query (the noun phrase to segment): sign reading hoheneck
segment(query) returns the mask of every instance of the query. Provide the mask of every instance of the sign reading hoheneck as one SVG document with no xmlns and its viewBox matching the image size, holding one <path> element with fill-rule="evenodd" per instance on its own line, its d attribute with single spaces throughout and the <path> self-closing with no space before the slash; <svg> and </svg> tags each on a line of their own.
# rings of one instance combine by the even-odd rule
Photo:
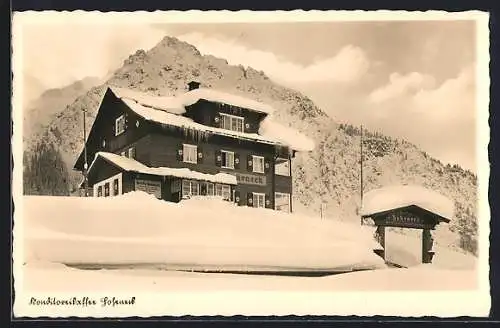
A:
<svg viewBox="0 0 500 328">
<path fill-rule="evenodd" d="M 143 191 L 154 195 L 156 198 L 161 199 L 161 182 L 159 181 L 136 179 L 135 182 L 135 190 Z"/>
<path fill-rule="evenodd" d="M 389 214 L 384 221 L 380 222 L 380 225 L 392 226 L 397 227 L 415 228 L 422 229 L 427 228 L 429 224 L 422 218 L 410 212 L 406 211 L 400 211 Z"/>
<path fill-rule="evenodd" d="M 238 184 L 262 185 L 266 185 L 266 177 L 264 176 L 248 174 L 235 173 Z"/>
</svg>

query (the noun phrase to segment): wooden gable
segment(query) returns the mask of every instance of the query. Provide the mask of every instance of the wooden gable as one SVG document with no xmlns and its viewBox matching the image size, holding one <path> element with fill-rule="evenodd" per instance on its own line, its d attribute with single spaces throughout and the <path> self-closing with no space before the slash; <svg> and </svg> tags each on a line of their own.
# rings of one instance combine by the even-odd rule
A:
<svg viewBox="0 0 500 328">
<path fill-rule="evenodd" d="M 114 95 L 112 91 L 108 88 L 104 94 L 98 109 L 96 117 L 91 127 L 86 141 L 87 155 L 87 163 L 90 164 L 98 151 L 116 152 L 119 149 L 135 141 L 142 136 L 146 134 L 150 123 L 145 120 L 132 111 L 125 103 Z M 115 121 L 122 113 L 125 117 L 125 130 L 123 134 L 115 136 Z M 83 148 L 75 163 L 74 168 L 79 171 L 83 171 L 85 161 Z"/>
</svg>

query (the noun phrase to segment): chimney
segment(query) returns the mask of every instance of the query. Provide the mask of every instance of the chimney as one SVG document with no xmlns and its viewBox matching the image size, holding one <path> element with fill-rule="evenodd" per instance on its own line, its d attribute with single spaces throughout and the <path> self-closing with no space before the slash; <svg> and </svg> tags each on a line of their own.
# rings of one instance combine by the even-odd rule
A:
<svg viewBox="0 0 500 328">
<path fill-rule="evenodd" d="M 200 82 L 194 81 L 192 81 L 188 83 L 188 91 L 195 90 L 193 89 L 198 89 L 200 85 Z"/>
</svg>

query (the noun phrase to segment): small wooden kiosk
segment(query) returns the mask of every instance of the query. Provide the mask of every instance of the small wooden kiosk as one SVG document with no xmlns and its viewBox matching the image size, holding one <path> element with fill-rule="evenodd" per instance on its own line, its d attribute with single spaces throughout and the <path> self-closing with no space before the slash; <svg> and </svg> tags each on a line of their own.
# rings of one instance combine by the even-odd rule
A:
<svg viewBox="0 0 500 328">
<path fill-rule="evenodd" d="M 454 205 L 449 199 L 431 190 L 416 186 L 399 186 L 395 187 L 376 189 L 371 191 L 366 194 L 361 211 L 361 216 L 362 220 L 368 218 L 372 219 L 376 227 L 376 237 L 383 249 L 374 250 L 378 255 L 385 259 L 385 227 L 394 227 L 416 229 L 422 229 L 422 263 L 431 263 L 434 255 L 433 246 L 433 240 L 431 232 L 440 222 L 449 223 L 453 215 Z"/>
</svg>

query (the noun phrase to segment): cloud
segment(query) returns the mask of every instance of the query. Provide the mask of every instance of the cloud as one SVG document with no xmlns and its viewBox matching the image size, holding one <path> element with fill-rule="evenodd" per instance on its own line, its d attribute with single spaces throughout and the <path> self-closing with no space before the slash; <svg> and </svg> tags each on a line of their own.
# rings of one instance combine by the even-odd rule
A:
<svg viewBox="0 0 500 328">
<path fill-rule="evenodd" d="M 26 24 L 22 26 L 22 49 L 14 49 L 15 52 L 23 57 L 23 70 L 43 84 L 46 88 L 57 88 L 89 76 L 96 77 L 103 77 L 111 69 L 116 68 L 122 64 L 123 60 L 138 49 L 149 49 L 161 40 L 165 33 L 146 25 L 88 24 L 55 24 Z"/>
<path fill-rule="evenodd" d="M 476 170 L 475 156 L 476 142 L 476 114 L 474 72 L 474 67 L 471 65 L 463 68 L 456 76 L 448 79 L 436 86 L 434 77 L 415 72 L 405 75 L 395 73 L 391 75 L 387 84 L 374 90 L 369 94 L 363 119 L 387 133 L 395 136 L 402 137 L 416 144 L 429 153 L 444 162 L 457 163 L 472 170 Z"/>
<path fill-rule="evenodd" d="M 427 115 L 435 120 L 448 120 L 473 119 L 475 116 L 475 95 L 474 68 L 471 66 L 465 68 L 459 73 L 457 77 L 446 80 L 437 89 L 421 90 L 412 97 L 413 109 L 419 113 Z"/>
<path fill-rule="evenodd" d="M 370 63 L 364 51 L 360 48 L 352 45 L 348 45 L 342 48 L 335 56 L 318 60 L 308 65 L 303 65 L 290 61 L 271 52 L 249 48 L 236 40 L 222 37 L 209 37 L 197 32 L 181 35 L 178 38 L 194 45 L 202 53 L 224 58 L 231 64 L 236 65 L 240 64 L 244 66 L 249 66 L 255 69 L 264 71 L 269 76 L 280 83 L 289 84 L 320 82 L 352 83 L 357 81 L 363 77 L 370 67 Z"/>
<path fill-rule="evenodd" d="M 406 95 L 417 90 L 432 88 L 435 83 L 434 77 L 416 72 L 414 72 L 404 75 L 396 72 L 389 75 L 389 83 L 376 89 L 370 93 L 369 98 L 373 103 L 379 103 L 398 97 Z"/>
</svg>

